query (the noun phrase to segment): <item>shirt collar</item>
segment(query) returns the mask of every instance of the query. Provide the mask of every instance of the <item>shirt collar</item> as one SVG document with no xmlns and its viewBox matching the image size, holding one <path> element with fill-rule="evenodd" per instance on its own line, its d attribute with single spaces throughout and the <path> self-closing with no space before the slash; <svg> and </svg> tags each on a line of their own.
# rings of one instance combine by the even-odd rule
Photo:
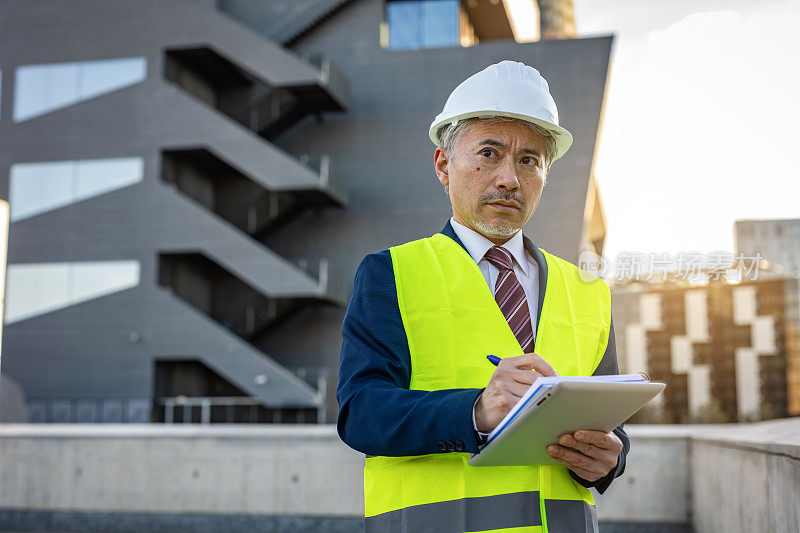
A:
<svg viewBox="0 0 800 533">
<path fill-rule="evenodd" d="M 476 263 L 483 259 L 485 254 L 494 244 L 485 237 L 472 229 L 457 222 L 452 216 L 450 221 L 454 231 L 463 244 L 470 255 Z M 530 276 L 528 270 L 529 265 L 525 255 L 525 251 L 522 231 L 518 231 L 512 238 L 501 246 L 509 251 L 526 276 Z"/>
</svg>

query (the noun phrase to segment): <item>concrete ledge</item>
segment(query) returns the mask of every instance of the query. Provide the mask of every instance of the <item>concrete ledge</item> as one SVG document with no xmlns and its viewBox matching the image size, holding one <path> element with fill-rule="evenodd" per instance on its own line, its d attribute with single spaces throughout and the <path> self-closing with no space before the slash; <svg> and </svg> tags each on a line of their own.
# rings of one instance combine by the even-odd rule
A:
<svg viewBox="0 0 800 533">
<path fill-rule="evenodd" d="M 363 455 L 350 449 L 339 440 L 334 427 L 317 425 L 243 426 L 77 425 L 0 425 L 0 509 L 24 509 L 60 512 L 216 514 L 283 516 L 363 517 Z"/>
<path fill-rule="evenodd" d="M 692 438 L 695 443 L 714 444 L 722 447 L 731 448 L 758 453 L 764 453 L 776 455 L 782 455 L 795 460 L 800 460 L 800 418 L 793 418 L 746 424 L 726 424 L 700 431 Z"/>
<path fill-rule="evenodd" d="M 643 424 L 639 425 L 624 425 L 626 433 L 632 438 L 641 439 L 657 439 L 661 440 L 682 439 L 693 437 L 704 432 L 719 429 L 721 425 L 650 425 Z M 727 426 L 735 426 L 735 424 L 728 424 Z"/>
<path fill-rule="evenodd" d="M 797 495 L 800 490 L 800 418 L 741 424 L 704 431 L 692 439 L 692 470 L 691 487 L 694 524 L 698 533 L 722 531 L 768 531 L 778 533 L 796 533 L 800 518 L 800 500 Z"/>
<path fill-rule="evenodd" d="M 160 424 L 14 424 L 0 424 L 0 439 L 15 438 L 187 438 L 219 438 L 238 439 L 257 438 L 280 439 L 308 439 L 339 440 L 335 425 L 270 424 L 266 425 L 244 424 L 217 424 L 206 426 L 195 424 L 178 424 L 172 425 Z"/>
<path fill-rule="evenodd" d="M 211 425 L 80 425 L 0 424 L 0 530 L 35 531 L 181 532 L 232 531 L 363 531 L 363 455 L 342 444 L 333 425 Z M 696 426 L 627 426 L 632 444 L 625 473 L 605 494 L 596 496 L 602 533 L 701 533 L 723 531 L 767 531 L 795 533 L 800 517 L 797 495 L 800 484 L 800 418 L 757 423 Z"/>
</svg>

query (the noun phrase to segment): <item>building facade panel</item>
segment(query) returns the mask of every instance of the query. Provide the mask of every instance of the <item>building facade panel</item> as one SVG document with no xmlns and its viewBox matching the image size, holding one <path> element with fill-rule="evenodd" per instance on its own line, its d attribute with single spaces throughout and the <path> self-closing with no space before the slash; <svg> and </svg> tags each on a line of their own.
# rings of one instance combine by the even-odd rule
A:
<svg viewBox="0 0 800 533">
<path fill-rule="evenodd" d="M 795 278 L 772 277 L 731 283 L 719 279 L 699 286 L 683 282 L 618 285 L 612 288 L 614 310 L 629 306 L 633 300 L 641 307 L 645 298 L 658 302 L 663 323 L 646 325 L 641 315 L 616 313 L 615 324 L 617 335 L 634 340 L 644 331 L 647 338 L 645 354 L 636 342 L 618 343 L 621 367 L 625 372 L 646 371 L 655 380 L 667 382 L 667 389 L 658 402 L 639 415 L 638 421 L 675 423 L 747 421 L 799 415 L 798 400 L 800 393 L 796 379 L 798 315 L 798 282 Z"/>
</svg>

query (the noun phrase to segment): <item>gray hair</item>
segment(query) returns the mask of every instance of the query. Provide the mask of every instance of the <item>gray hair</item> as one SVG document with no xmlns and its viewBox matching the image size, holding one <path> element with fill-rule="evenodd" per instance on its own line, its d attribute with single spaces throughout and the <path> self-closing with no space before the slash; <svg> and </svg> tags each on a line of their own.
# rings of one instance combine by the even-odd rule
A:
<svg viewBox="0 0 800 533">
<path fill-rule="evenodd" d="M 452 160 L 460 138 L 469 124 L 477 120 L 483 120 L 491 122 L 518 122 L 528 127 L 535 133 L 545 138 L 545 167 L 549 168 L 556 151 L 556 143 L 554 135 L 551 131 L 531 122 L 515 118 L 503 116 L 490 116 L 486 117 L 474 117 L 457 121 L 455 124 L 449 123 L 441 127 L 438 132 L 439 133 L 440 145 Z"/>
</svg>

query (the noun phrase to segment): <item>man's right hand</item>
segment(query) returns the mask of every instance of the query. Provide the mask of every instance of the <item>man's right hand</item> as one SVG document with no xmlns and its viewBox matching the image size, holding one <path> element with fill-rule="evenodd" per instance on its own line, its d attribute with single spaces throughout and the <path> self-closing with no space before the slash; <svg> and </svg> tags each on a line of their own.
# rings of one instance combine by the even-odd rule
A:
<svg viewBox="0 0 800 533">
<path fill-rule="evenodd" d="M 478 431 L 485 433 L 491 432 L 525 393 L 531 384 L 540 376 L 557 376 L 555 369 L 541 357 L 532 352 L 519 356 L 502 359 L 485 389 L 480 396 L 475 406 L 475 420 Z"/>
</svg>

